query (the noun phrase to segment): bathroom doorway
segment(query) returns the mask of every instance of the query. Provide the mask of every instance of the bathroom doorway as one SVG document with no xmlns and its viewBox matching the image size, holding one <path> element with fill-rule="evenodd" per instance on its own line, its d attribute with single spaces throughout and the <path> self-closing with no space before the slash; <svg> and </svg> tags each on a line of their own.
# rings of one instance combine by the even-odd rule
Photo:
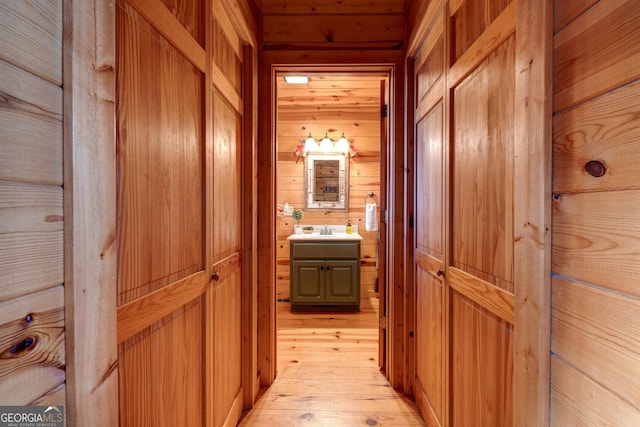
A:
<svg viewBox="0 0 640 427">
<path fill-rule="evenodd" d="M 275 104 L 274 118 L 275 162 L 275 286 L 276 328 L 278 336 L 284 330 L 288 335 L 301 328 L 324 328 L 337 332 L 347 329 L 365 329 L 378 330 L 378 366 L 384 367 L 384 331 L 381 327 L 385 313 L 385 215 L 387 195 L 388 157 L 389 148 L 387 108 L 389 96 L 389 71 L 376 68 L 322 70 L 305 67 L 286 67 L 275 71 L 273 84 Z M 362 237 L 360 248 L 360 311 L 347 313 L 338 307 L 302 313 L 290 311 L 290 245 L 287 239 L 294 231 L 294 225 L 313 226 L 345 226 L 349 222 Z M 305 140 L 310 137 L 319 142 L 327 136 L 334 143 L 343 136 L 349 141 L 348 162 L 348 192 L 346 209 L 327 209 L 313 210 L 305 208 Z M 301 83 L 287 83 L 284 76 L 305 77 Z M 292 210 L 302 209 L 304 215 L 298 222 L 292 214 Z"/>
</svg>

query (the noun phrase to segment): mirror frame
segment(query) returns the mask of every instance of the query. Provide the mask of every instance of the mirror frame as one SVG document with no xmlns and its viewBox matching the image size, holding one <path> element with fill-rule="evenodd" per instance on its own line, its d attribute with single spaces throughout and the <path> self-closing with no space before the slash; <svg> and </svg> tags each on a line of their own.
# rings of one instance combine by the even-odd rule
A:
<svg viewBox="0 0 640 427">
<path fill-rule="evenodd" d="M 318 211 L 322 210 L 335 211 L 348 211 L 349 187 L 349 160 L 348 156 L 342 153 L 328 152 L 308 152 L 304 158 L 304 208 L 311 211 L 315 210 Z M 339 199 L 337 202 L 322 201 L 316 201 L 314 197 L 315 179 L 314 173 L 316 160 L 339 160 Z"/>
</svg>

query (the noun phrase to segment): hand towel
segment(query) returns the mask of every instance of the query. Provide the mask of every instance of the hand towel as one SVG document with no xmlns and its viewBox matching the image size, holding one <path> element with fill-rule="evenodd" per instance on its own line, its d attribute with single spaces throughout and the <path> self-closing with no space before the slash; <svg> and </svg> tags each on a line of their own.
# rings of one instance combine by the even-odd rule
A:
<svg viewBox="0 0 640 427">
<path fill-rule="evenodd" d="M 378 231 L 378 225 L 376 211 L 376 203 L 366 203 L 366 222 L 365 220 L 366 231 Z"/>
</svg>

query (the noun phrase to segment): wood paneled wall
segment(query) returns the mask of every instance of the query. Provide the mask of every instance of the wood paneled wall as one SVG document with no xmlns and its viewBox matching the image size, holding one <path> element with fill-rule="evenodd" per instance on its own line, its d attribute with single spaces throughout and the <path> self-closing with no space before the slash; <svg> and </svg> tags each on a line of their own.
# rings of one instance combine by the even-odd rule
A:
<svg viewBox="0 0 640 427">
<path fill-rule="evenodd" d="M 378 248 L 378 231 L 365 231 L 365 198 L 371 191 L 380 199 L 380 82 L 385 76 L 344 76 L 327 74 L 323 76 L 313 77 L 308 85 L 296 86 L 284 84 L 281 76 L 278 80 L 278 91 L 277 142 L 278 146 L 277 177 L 277 216 L 278 220 L 277 235 L 277 300 L 289 299 L 289 243 L 287 239 L 296 223 L 291 216 L 283 216 L 283 208 L 285 203 L 294 208 L 302 208 L 305 215 L 300 225 L 346 225 L 347 221 L 359 226 L 359 232 L 363 237 L 361 244 L 361 299 L 375 297 L 375 287 L 377 276 L 376 260 Z M 302 156 L 297 160 L 294 151 L 297 145 L 311 133 L 317 141 L 326 134 L 336 142 L 343 132 L 358 153 L 349 160 L 349 212 L 311 211 L 304 210 L 304 160 Z M 379 220 L 379 202 L 377 214 Z"/>
<path fill-rule="evenodd" d="M 2 131 L 0 135 L 0 393 L 2 405 L 66 405 L 66 370 L 64 309 L 63 174 L 63 50 L 63 2 L 18 1 L 2 1 L 0 5 L 0 127 Z"/>
<path fill-rule="evenodd" d="M 551 424 L 555 426 L 608 424 L 613 425 L 636 425 L 640 423 L 640 275 L 640 176 L 637 171 L 640 151 L 640 10 L 636 0 L 601 1 L 555 2 L 553 156 L 553 245 L 551 393 Z"/>
<path fill-rule="evenodd" d="M 404 3 L 400 1 L 387 1 L 351 0 L 344 2 L 322 1 L 311 3 L 300 0 L 262 0 L 262 41 L 264 49 L 273 50 L 305 49 L 303 50 L 326 49 L 329 45 L 331 50 L 362 49 L 401 49 L 404 41 Z"/>
</svg>

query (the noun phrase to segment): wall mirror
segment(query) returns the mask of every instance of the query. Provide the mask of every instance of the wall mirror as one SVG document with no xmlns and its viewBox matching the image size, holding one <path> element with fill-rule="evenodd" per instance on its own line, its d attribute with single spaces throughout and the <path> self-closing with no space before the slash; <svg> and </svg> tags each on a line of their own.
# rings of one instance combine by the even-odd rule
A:
<svg viewBox="0 0 640 427">
<path fill-rule="evenodd" d="M 349 175 L 348 166 L 348 157 L 343 154 L 335 153 L 309 152 L 304 159 L 304 176 L 305 210 L 323 210 L 344 211 L 348 211 L 348 190 L 349 186 L 348 179 Z"/>
</svg>

